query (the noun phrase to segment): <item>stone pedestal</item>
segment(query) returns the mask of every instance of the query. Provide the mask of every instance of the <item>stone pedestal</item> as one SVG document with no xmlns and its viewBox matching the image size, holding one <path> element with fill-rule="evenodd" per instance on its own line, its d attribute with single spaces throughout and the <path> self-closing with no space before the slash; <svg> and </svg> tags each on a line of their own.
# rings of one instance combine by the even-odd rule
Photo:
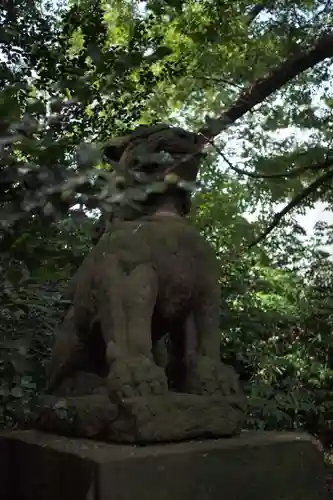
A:
<svg viewBox="0 0 333 500">
<path fill-rule="evenodd" d="M 0 500 L 223 500 L 325 500 L 325 468 L 323 455 L 311 437 L 305 434 L 268 432 L 256 433 L 245 432 L 234 438 L 137 447 L 129 445 L 106 444 L 89 440 L 71 439 L 34 431 L 11 431 L 0 434 Z"/>
</svg>

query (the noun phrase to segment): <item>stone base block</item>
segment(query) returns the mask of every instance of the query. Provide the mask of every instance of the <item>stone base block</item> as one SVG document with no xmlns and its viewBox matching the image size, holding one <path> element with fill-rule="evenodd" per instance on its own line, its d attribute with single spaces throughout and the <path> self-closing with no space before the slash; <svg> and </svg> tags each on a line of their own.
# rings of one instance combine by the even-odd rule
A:
<svg viewBox="0 0 333 500">
<path fill-rule="evenodd" d="M 325 500 L 325 468 L 323 455 L 311 437 L 305 434 L 264 432 L 260 433 L 245 432 L 234 438 L 137 447 L 129 445 L 107 444 L 89 440 L 66 438 L 34 431 L 8 431 L 0 435 L 0 500 L 223 500 Z"/>
</svg>

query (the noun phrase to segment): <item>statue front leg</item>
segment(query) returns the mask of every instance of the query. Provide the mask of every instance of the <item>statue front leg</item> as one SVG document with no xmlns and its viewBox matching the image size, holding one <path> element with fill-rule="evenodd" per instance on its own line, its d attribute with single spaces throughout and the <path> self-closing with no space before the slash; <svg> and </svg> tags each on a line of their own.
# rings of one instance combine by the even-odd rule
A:
<svg viewBox="0 0 333 500">
<path fill-rule="evenodd" d="M 126 286 L 124 292 L 124 306 L 126 311 L 128 344 L 128 351 L 130 356 L 143 356 L 153 361 L 152 346 L 152 318 L 156 303 L 158 290 L 157 277 L 155 272 L 150 264 L 140 264 L 130 271 L 125 279 Z"/>
<path fill-rule="evenodd" d="M 118 261 L 108 284 L 98 292 L 107 298 L 100 310 L 102 328 L 105 336 L 107 347 L 107 356 L 110 367 L 108 382 L 110 396 L 127 397 L 134 397 L 140 395 L 164 393 L 167 389 L 166 378 L 163 369 L 155 364 L 152 353 L 152 317 L 156 302 L 157 292 L 157 279 L 154 271 L 149 264 L 140 264 L 129 270 L 123 270 Z"/>
<path fill-rule="evenodd" d="M 96 294 L 95 300 L 102 333 L 106 347 L 106 360 L 110 367 L 120 357 L 124 357 L 128 355 L 127 321 L 124 302 L 126 277 L 119 265 L 118 258 L 112 254 L 106 256 L 97 267 L 97 270 L 94 278 Z"/>
</svg>

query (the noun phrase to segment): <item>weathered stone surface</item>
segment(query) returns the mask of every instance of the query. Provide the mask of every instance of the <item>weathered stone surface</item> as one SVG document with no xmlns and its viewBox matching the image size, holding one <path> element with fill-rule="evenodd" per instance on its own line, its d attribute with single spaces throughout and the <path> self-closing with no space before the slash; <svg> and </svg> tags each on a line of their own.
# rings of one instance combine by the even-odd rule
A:
<svg viewBox="0 0 333 500">
<path fill-rule="evenodd" d="M 43 398 L 42 404 L 34 422 L 36 428 L 68 436 L 98 438 L 106 438 L 109 434 L 109 428 L 118 416 L 118 406 L 112 403 L 105 392 L 100 394 L 92 394 L 81 396 L 74 396 L 63 399 L 52 396 Z"/>
<path fill-rule="evenodd" d="M 144 443 L 162 442 L 209 437 L 224 437 L 238 434 L 242 426 L 244 415 L 244 400 L 220 398 L 196 395 L 171 393 L 147 397 L 127 398 L 117 404 L 111 402 L 105 393 L 59 399 L 52 396 L 45 398 L 37 415 L 34 425 L 38 429 L 68 436 L 93 438 L 111 442 L 130 443 Z"/>
<path fill-rule="evenodd" d="M 179 178 L 185 181 L 194 182 L 196 179 L 202 157 L 202 139 L 198 134 L 187 131 L 179 127 L 171 127 L 167 124 L 162 123 L 151 126 L 141 125 L 135 130 L 124 136 L 110 139 L 109 144 L 105 149 L 105 153 L 109 160 L 114 162 L 117 175 L 125 176 L 127 184 L 137 183 L 137 176 L 132 174 L 138 173 L 148 175 L 154 174 L 155 178 L 163 179 L 167 172 L 171 172 L 176 173 Z"/>
<path fill-rule="evenodd" d="M 206 393 L 223 393 L 224 385 L 232 379 L 226 379 L 219 358 L 220 341 L 219 314 L 220 301 L 219 266 L 213 251 L 197 231 L 182 217 L 166 217 L 157 215 L 133 221 L 123 221 L 113 225 L 113 231 L 105 234 L 84 261 L 78 273 L 74 298 L 74 317 L 65 317 L 77 330 L 78 342 L 72 341 L 66 345 L 65 339 L 73 339 L 67 331 L 60 345 L 59 336 L 54 348 L 51 366 L 51 387 L 54 391 L 59 382 L 85 366 L 79 366 L 78 355 L 81 346 L 87 345 L 94 337 L 96 344 L 101 336 L 104 340 L 106 361 L 101 358 L 99 363 L 91 359 L 91 365 L 96 365 L 96 371 L 106 363 L 110 366 L 109 387 L 122 398 L 167 392 L 167 381 L 163 368 L 156 365 L 151 354 L 154 341 L 168 332 L 178 354 L 169 370 L 175 372 L 171 377 L 178 390 L 183 392 Z M 83 348 L 82 353 L 93 356 L 94 349 Z M 100 329 L 93 330 L 98 318 Z M 194 368 L 185 373 L 185 367 L 190 365 Z"/>
<path fill-rule="evenodd" d="M 246 500 L 325 500 L 325 468 L 323 456 L 313 440 L 307 434 L 266 432 L 256 433 L 243 433 L 239 438 L 141 447 L 109 444 L 88 440 L 76 440 L 30 431 L 12 431 L 0 435 L 1 500 L 145 500 L 149 499 L 168 500 Z"/>
<path fill-rule="evenodd" d="M 218 398 L 188 394 L 169 393 L 161 396 L 139 397 L 130 399 L 125 399 L 119 409 L 119 417 L 110 425 L 111 441 L 139 443 L 177 441 L 187 439 L 210 437 L 223 437 L 235 435 L 240 432 L 244 414 L 241 406 L 234 407 L 224 398 Z"/>
</svg>

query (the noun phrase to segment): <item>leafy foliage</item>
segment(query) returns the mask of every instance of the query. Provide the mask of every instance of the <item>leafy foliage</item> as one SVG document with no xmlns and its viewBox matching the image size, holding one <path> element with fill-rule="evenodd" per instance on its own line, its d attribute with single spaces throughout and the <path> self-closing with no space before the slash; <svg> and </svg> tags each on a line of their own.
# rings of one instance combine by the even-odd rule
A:
<svg viewBox="0 0 333 500">
<path fill-rule="evenodd" d="M 111 168 L 102 153 L 107 140 L 139 125 L 163 120 L 202 132 L 207 148 L 200 175 L 201 187 L 194 195 L 193 221 L 214 247 L 221 262 L 221 357 L 235 365 L 250 397 L 249 427 L 280 428 L 306 427 L 329 444 L 332 415 L 332 322 L 333 264 L 321 246 L 332 244 L 332 226 L 320 221 L 313 235 L 307 236 L 297 217 L 320 201 L 332 207 L 332 75 L 331 3 L 317 0 L 266 2 L 233 1 L 213 2 L 94 0 L 55 2 L 17 0 L 4 3 L 0 11 L 0 269 L 3 286 L 0 294 L 1 424 L 10 424 L 15 400 L 23 401 L 42 389 L 45 379 L 44 370 L 55 329 L 66 308 L 61 291 L 90 248 L 90 236 L 97 208 L 104 208 L 110 196 L 106 188 Z"/>
</svg>

